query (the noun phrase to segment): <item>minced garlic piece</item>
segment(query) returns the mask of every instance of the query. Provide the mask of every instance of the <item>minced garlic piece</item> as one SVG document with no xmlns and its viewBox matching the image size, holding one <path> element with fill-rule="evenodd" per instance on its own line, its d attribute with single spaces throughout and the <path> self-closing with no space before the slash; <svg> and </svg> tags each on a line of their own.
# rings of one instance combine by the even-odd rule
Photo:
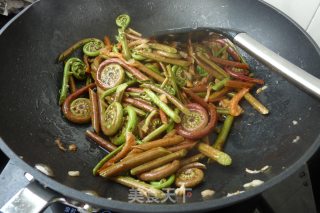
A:
<svg viewBox="0 0 320 213">
<path fill-rule="evenodd" d="M 211 197 L 215 194 L 215 191 L 208 189 L 207 189 L 201 192 L 202 199 L 203 198 L 205 199 Z"/>
<path fill-rule="evenodd" d="M 245 170 L 247 173 L 252 174 L 256 174 L 261 173 L 266 171 L 271 167 L 267 165 L 265 166 L 259 170 L 251 170 L 247 168 Z"/>
<path fill-rule="evenodd" d="M 68 171 L 68 175 L 74 177 L 80 176 L 80 172 L 78 171 Z"/>
<path fill-rule="evenodd" d="M 265 182 L 257 179 L 255 180 L 254 180 L 250 182 L 243 185 L 243 187 L 247 189 L 251 188 L 256 187 L 264 183 Z"/>
<path fill-rule="evenodd" d="M 262 87 L 257 89 L 256 94 L 258 94 L 267 89 L 268 87 L 269 86 L 265 85 Z"/>
<path fill-rule="evenodd" d="M 232 196 L 237 195 L 244 192 L 245 191 L 239 191 L 238 189 L 238 191 L 230 193 L 229 193 L 225 196 L 228 197 Z"/>
</svg>

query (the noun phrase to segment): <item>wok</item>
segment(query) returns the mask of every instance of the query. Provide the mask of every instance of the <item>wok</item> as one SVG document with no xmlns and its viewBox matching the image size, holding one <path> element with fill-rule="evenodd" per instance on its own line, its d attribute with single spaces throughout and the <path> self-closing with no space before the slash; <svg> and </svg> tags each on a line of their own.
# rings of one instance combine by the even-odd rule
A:
<svg viewBox="0 0 320 213">
<path fill-rule="evenodd" d="M 57 102 L 63 71 L 62 65 L 55 63 L 57 55 L 73 43 L 85 37 L 96 37 L 101 38 L 105 35 L 115 35 L 117 30 L 114 20 L 119 14 L 126 13 L 132 17 L 132 27 L 146 35 L 173 28 L 219 27 L 241 29 L 272 50 L 315 76 L 320 78 L 320 53 L 318 48 L 309 36 L 298 26 L 282 14 L 261 2 L 250 0 L 237 1 L 225 0 L 176 1 L 136 0 L 98 0 L 94 1 L 76 0 L 62 1 L 44 0 L 34 4 L 12 23 L 0 36 L 0 58 L 1 62 L 0 83 L 1 98 L 0 113 L 0 123 L 1 148 L 9 157 L 48 189 L 69 198 L 113 210 L 129 212 L 150 212 L 151 205 L 154 212 L 197 211 L 208 211 L 239 202 L 260 193 L 283 180 L 305 163 L 319 147 L 320 141 L 319 132 L 320 102 L 315 97 L 304 92 L 247 54 L 244 55 L 258 77 L 265 79 L 268 88 L 258 97 L 272 112 L 267 116 L 260 115 L 243 102 L 243 106 L 247 113 L 236 120 L 225 149 L 233 158 L 233 164 L 229 167 L 210 165 L 206 173 L 205 182 L 192 191 L 192 197 L 188 198 L 186 204 L 168 203 L 163 204 L 146 204 L 128 203 L 128 188 L 91 175 L 92 167 L 106 154 L 103 150 L 85 139 L 84 132 L 89 126 L 74 125 L 64 120 Z M 235 196 L 225 198 L 226 193 L 243 190 L 242 185 L 255 179 L 260 179 L 266 182 L 262 185 Z M 61 152 L 53 142 L 58 136 L 66 144 L 76 143 L 79 149 L 76 153 Z M 55 175 L 51 178 L 34 169 L 34 164 L 43 163 L 51 167 Z M 268 173 L 253 175 L 246 174 L 245 168 L 257 169 L 269 164 L 272 168 Z M 200 192 L 207 188 L 217 191 L 212 199 L 205 200 L 201 198 Z M 81 175 L 77 178 L 68 176 L 68 170 L 79 170 Z M 82 190 L 94 190 L 102 197 L 96 197 L 85 194 Z M 298 142 L 292 143 L 297 136 L 301 137 Z M 293 120 L 298 121 L 298 125 L 293 125 Z"/>
</svg>

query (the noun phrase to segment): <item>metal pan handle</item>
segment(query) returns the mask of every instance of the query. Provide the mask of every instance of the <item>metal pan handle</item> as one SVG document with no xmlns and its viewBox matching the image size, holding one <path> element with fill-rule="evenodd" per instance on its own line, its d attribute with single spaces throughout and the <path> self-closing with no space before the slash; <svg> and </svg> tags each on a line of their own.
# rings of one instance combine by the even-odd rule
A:
<svg viewBox="0 0 320 213">
<path fill-rule="evenodd" d="M 32 181 L 24 188 L 20 190 L 5 204 L 1 208 L 0 212 L 3 213 L 14 213 L 23 212 L 36 213 L 40 212 L 50 205 L 51 203 L 64 201 L 62 200 L 65 200 L 58 195 L 58 194 L 53 191 L 49 189 L 46 189 L 38 183 L 34 181 Z"/>
<path fill-rule="evenodd" d="M 26 173 L 25 175 L 28 180 L 31 181 L 28 185 L 20 190 L 7 202 L 0 208 L 0 213 L 22 213 L 20 212 L 36 213 L 43 212 L 46 208 L 55 203 L 62 203 L 68 206 L 75 208 L 78 212 L 83 213 L 87 213 L 95 211 L 90 205 L 77 202 L 73 204 L 65 199 L 62 195 L 49 188 L 45 187 L 35 180 L 33 178 L 30 174 Z"/>
<path fill-rule="evenodd" d="M 263 63 L 287 78 L 292 81 L 303 89 L 311 93 L 320 98 L 320 79 L 319 79 L 293 64 L 272 51 L 264 46 L 260 43 L 245 33 L 240 33 L 235 36 L 233 40 L 235 44 L 242 48 L 250 54 L 257 58 Z"/>
</svg>

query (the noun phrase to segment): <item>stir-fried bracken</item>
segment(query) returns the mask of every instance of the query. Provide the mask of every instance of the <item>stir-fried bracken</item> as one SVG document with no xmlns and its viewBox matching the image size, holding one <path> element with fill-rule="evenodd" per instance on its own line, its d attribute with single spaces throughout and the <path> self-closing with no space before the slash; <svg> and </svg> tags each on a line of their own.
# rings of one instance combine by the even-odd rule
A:
<svg viewBox="0 0 320 213">
<path fill-rule="evenodd" d="M 138 32 L 129 28 L 130 18 L 127 14 L 122 14 L 115 20 L 118 27 L 115 44 L 111 42 L 109 37 L 105 36 L 102 40 L 95 38 L 86 38 L 74 44 L 59 56 L 59 62 L 65 61 L 59 101 L 65 118 L 74 123 L 92 123 L 92 129 L 85 132 L 87 137 L 109 153 L 97 163 L 93 170 L 93 174 L 139 190 L 158 198 L 165 198 L 162 189 L 173 186 L 180 187 L 195 187 L 203 182 L 207 166 L 229 166 L 233 159 L 223 150 L 235 118 L 240 116 L 245 112 L 239 103 L 244 99 L 260 113 L 266 115 L 269 111 L 250 92 L 256 85 L 264 84 L 263 80 L 255 77 L 250 68 L 235 46 L 228 40 L 220 35 L 210 34 L 202 41 L 193 41 L 190 37 L 187 42 L 175 41 L 158 41 L 153 38 L 145 38 Z M 71 56 L 77 49 L 81 49 L 82 59 Z M 213 135 L 214 141 L 209 141 L 208 136 Z M 213 161 L 220 164 L 204 165 Z"/>
</svg>

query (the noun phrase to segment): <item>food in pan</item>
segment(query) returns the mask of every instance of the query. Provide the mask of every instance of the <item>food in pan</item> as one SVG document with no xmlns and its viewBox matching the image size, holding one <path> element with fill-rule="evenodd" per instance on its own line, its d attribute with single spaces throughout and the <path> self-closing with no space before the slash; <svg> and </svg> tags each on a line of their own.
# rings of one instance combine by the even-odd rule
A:
<svg viewBox="0 0 320 213">
<path fill-rule="evenodd" d="M 234 45 L 228 40 L 214 33 L 202 41 L 193 41 L 190 37 L 187 42 L 175 41 L 158 41 L 152 38 L 145 38 L 138 32 L 129 27 L 130 17 L 124 13 L 115 20 L 119 30 L 115 43 L 111 43 L 109 37 L 105 36 L 103 41 L 96 38 L 86 38 L 76 43 L 61 54 L 58 60 L 64 63 L 64 72 L 59 101 L 64 117 L 70 121 L 77 124 L 92 123 L 92 130 L 88 129 L 85 135 L 109 152 L 93 169 L 93 174 L 139 190 L 158 198 L 163 198 L 163 189 L 170 187 L 196 187 L 204 181 L 206 166 L 229 166 L 232 162 L 231 156 L 224 152 L 223 148 L 235 118 L 245 113 L 239 103 L 244 99 L 261 114 L 268 114 L 268 109 L 259 102 L 250 92 L 254 87 L 263 85 L 264 81 L 254 76 L 245 60 Z M 82 48 L 81 57 L 70 56 L 77 50 Z M 213 141 L 209 141 L 208 134 L 214 134 Z"/>
</svg>

